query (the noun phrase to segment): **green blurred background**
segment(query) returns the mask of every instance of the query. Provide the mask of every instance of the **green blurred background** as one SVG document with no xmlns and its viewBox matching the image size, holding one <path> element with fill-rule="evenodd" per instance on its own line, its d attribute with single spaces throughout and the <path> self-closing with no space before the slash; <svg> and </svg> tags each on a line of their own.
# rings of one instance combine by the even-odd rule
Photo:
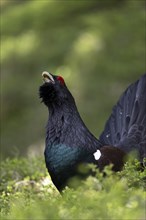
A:
<svg viewBox="0 0 146 220">
<path fill-rule="evenodd" d="M 41 0 L 1 0 L 1 106 L 1 158 L 23 155 L 34 155 L 43 153 L 45 130 L 48 114 L 47 108 L 41 103 L 38 94 L 38 88 L 42 83 L 41 74 L 44 70 L 61 75 L 65 78 L 66 83 L 76 100 L 80 114 L 90 130 L 98 137 L 102 131 L 105 123 L 111 112 L 112 107 L 116 102 L 120 95 L 130 83 L 139 78 L 145 71 L 145 26 L 146 22 L 145 17 L 145 1 L 141 0 L 116 0 L 104 1 L 98 0 L 94 1 L 90 0 L 59 1 Z"/>
</svg>

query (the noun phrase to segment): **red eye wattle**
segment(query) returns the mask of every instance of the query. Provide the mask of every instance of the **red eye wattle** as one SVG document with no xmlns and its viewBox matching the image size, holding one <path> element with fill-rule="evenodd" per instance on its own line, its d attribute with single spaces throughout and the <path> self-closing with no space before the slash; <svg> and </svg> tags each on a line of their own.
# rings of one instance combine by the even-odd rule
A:
<svg viewBox="0 0 146 220">
<path fill-rule="evenodd" d="M 57 78 L 58 82 L 59 80 L 61 84 L 64 85 L 64 81 L 63 77 L 59 76 Z"/>
</svg>

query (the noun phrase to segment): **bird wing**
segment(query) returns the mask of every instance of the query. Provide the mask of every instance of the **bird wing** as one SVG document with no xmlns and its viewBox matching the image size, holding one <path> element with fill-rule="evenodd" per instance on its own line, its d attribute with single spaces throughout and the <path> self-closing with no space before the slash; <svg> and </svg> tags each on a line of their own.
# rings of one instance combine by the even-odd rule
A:
<svg viewBox="0 0 146 220">
<path fill-rule="evenodd" d="M 141 158 L 146 157 L 146 74 L 144 74 L 139 80 L 129 86 L 126 90 L 122 95 L 117 103 L 113 108 L 112 113 L 106 123 L 105 126 L 104 130 L 100 136 L 99 140 L 105 145 L 110 145 L 119 147 L 125 151 L 126 152 L 130 152 L 131 150 L 138 149 Z"/>
</svg>

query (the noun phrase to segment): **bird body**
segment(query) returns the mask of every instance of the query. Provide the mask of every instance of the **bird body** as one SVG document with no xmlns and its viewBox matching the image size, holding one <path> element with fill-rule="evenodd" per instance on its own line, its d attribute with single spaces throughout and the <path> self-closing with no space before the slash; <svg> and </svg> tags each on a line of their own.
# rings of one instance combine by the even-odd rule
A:
<svg viewBox="0 0 146 220">
<path fill-rule="evenodd" d="M 138 149 L 142 160 L 144 156 L 144 144 L 146 147 L 146 142 L 145 138 L 146 134 L 146 74 L 135 84 L 129 87 L 122 97 L 120 99 L 118 103 L 114 108 L 112 114 L 106 124 L 103 132 L 98 140 L 88 129 L 82 120 L 77 109 L 74 98 L 68 89 L 62 77 L 53 75 L 47 72 L 43 72 L 43 78 L 45 83 L 40 87 L 40 96 L 49 110 L 49 117 L 47 125 L 46 139 L 45 156 L 46 165 L 51 176 L 52 180 L 56 187 L 60 190 L 66 185 L 69 179 L 77 174 L 77 167 L 82 163 L 88 164 L 89 163 L 94 163 L 102 170 L 104 166 L 110 163 L 114 163 L 114 170 L 116 171 L 121 169 L 123 165 L 123 159 L 126 153 L 131 151 L 134 148 Z M 98 159 L 95 153 L 98 149 L 101 153 Z M 137 108 L 140 104 L 142 105 L 140 109 Z M 142 133 L 138 134 L 140 130 Z"/>
<path fill-rule="evenodd" d="M 49 119 L 47 125 L 46 139 L 45 158 L 46 164 L 49 172 L 51 176 L 52 180 L 58 189 L 62 188 L 65 182 L 71 177 L 75 175 L 77 167 L 82 162 L 86 163 L 93 162 L 94 158 L 93 154 L 100 145 L 100 143 L 89 131 L 83 122 L 79 114 L 73 97 L 64 84 L 66 97 L 62 94 L 64 96 L 55 101 L 53 97 L 53 102 L 49 103 Z M 44 84 L 40 89 L 40 94 L 44 101 L 44 103 L 46 99 L 48 102 L 48 94 L 51 95 L 51 93 L 47 93 L 48 89 L 51 85 L 50 84 Z M 55 82 L 58 83 L 58 89 L 63 86 L 59 82 Z"/>
</svg>

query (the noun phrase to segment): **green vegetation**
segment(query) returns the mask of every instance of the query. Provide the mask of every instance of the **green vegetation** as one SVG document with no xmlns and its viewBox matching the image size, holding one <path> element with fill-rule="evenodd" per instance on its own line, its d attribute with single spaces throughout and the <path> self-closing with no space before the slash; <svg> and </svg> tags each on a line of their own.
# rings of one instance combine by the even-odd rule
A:
<svg viewBox="0 0 146 220">
<path fill-rule="evenodd" d="M 78 187 L 73 189 L 66 187 L 61 196 L 52 184 L 44 166 L 44 161 L 41 161 L 40 158 L 32 159 L 23 159 L 9 159 L 2 163 L 1 168 L 2 168 L 1 191 L 0 201 L 1 207 L 1 219 L 35 219 L 33 220 L 42 219 L 85 219 L 98 219 L 135 220 L 139 219 L 143 220 L 145 217 L 145 194 L 144 194 L 146 175 L 146 171 L 142 170 L 138 161 L 136 159 L 134 162 L 130 161 L 126 164 L 124 170 L 118 173 L 114 173 L 111 171 L 111 167 L 106 167 L 104 171 L 105 176 L 92 166 L 91 167 L 96 173 L 95 177 L 90 176 L 84 181 L 77 183 Z"/>
<path fill-rule="evenodd" d="M 38 142 L 44 138 L 45 132 L 45 125 L 48 115 L 47 110 L 40 102 L 38 95 L 38 88 L 41 83 L 41 72 L 47 70 L 53 73 L 63 75 L 68 86 L 75 97 L 80 113 L 88 127 L 97 137 L 101 132 L 114 104 L 128 84 L 139 78 L 145 72 L 145 12 L 144 1 L 135 0 L 87 1 L 42 1 L 28 0 L 15 1 L 1 0 L 1 50 L 1 115 L 2 113 L 1 133 L 2 157 L 23 155 L 27 155 L 31 144 L 36 145 L 35 150 L 38 153 L 40 146 Z"/>
</svg>

